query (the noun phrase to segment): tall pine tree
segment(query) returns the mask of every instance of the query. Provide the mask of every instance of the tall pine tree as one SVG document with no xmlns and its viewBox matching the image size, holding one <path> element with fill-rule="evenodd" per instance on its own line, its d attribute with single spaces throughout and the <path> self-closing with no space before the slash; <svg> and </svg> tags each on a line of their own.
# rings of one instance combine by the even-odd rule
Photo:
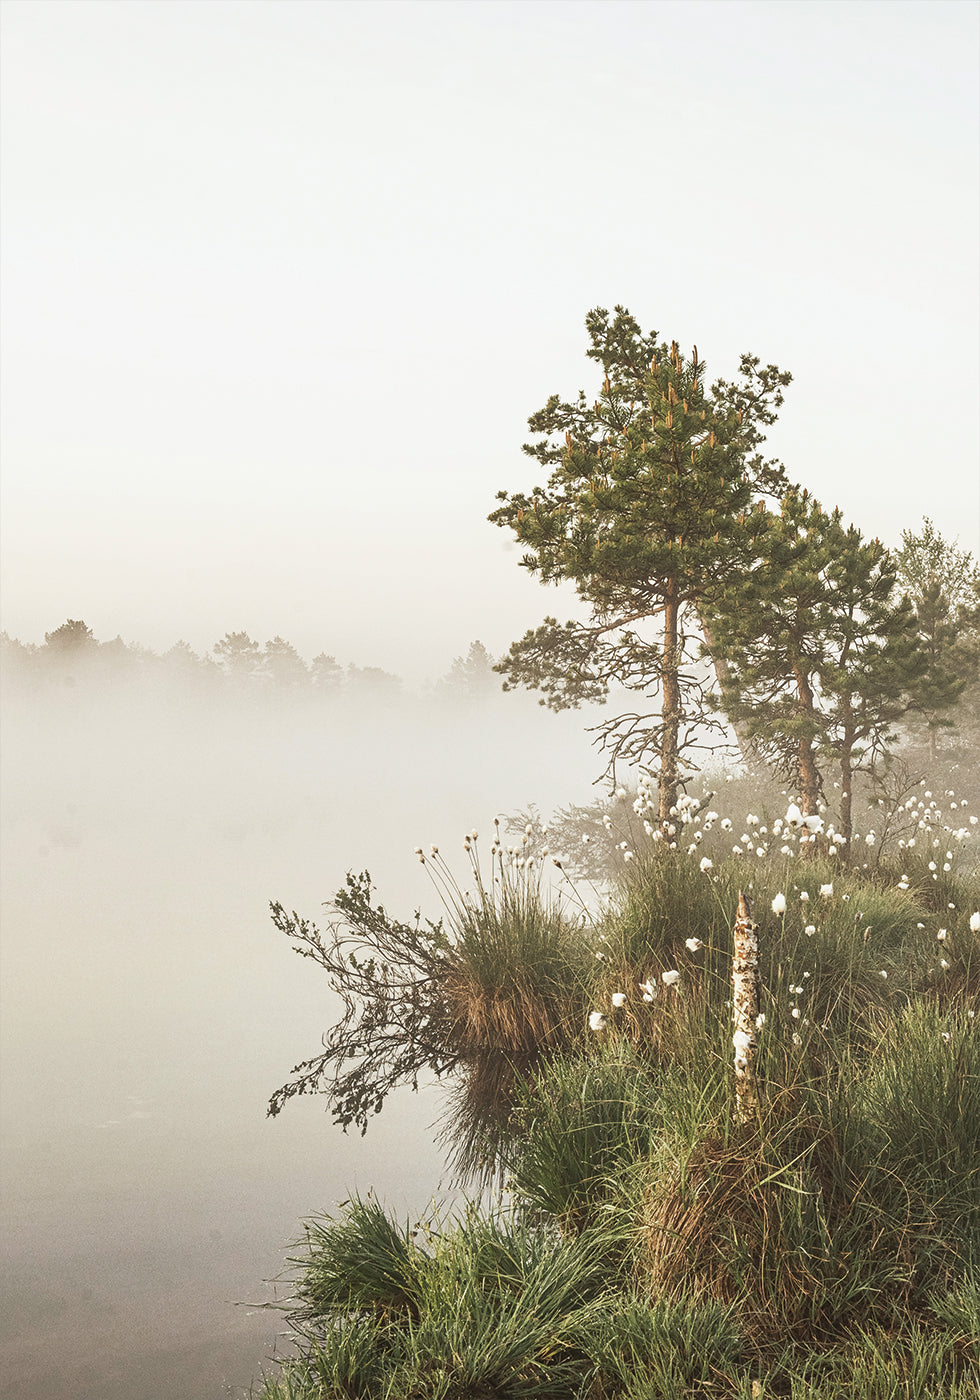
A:
<svg viewBox="0 0 980 1400">
<path fill-rule="evenodd" d="M 766 549 L 742 583 L 723 598 L 712 618 L 713 641 L 732 669 L 721 702 L 731 719 L 742 723 L 761 756 L 796 785 L 803 815 L 815 815 L 823 792 L 823 775 L 832 765 L 840 775 L 840 829 L 847 853 L 853 829 L 852 805 L 854 772 L 873 768 L 897 737 L 895 725 L 916 701 L 926 678 L 927 660 L 916 634 L 914 613 L 907 597 L 897 595 L 895 562 L 879 540 L 865 541 L 856 527 L 844 525 L 839 509 L 829 514 L 806 492 L 789 492 L 766 537 Z"/>
<path fill-rule="evenodd" d="M 743 355 L 738 379 L 707 387 L 704 361 L 643 332 L 627 310 L 617 306 L 612 317 L 601 307 L 587 314 L 588 358 L 602 368 L 599 396 L 590 403 L 583 391 L 570 403 L 554 394 L 528 424 L 540 440 L 524 448 L 550 475 L 528 494 L 500 494 L 490 521 L 510 528 L 527 550 L 521 564 L 547 583 L 571 580 L 590 615 L 561 625 L 553 616 L 514 644 L 496 668 L 505 675 L 505 688 L 522 685 L 542 690 L 545 704 L 556 710 L 604 698 L 612 685 L 660 697 L 659 709 L 618 715 L 598 726 L 612 771 L 619 759 L 654 767 L 660 784 L 660 823 L 667 825 L 693 750 L 705 744 L 705 727 L 719 722 L 706 704 L 707 679 L 697 665 L 697 641 L 707 598 L 737 579 L 749 560 L 757 556 L 769 518 L 760 497 L 785 489 L 783 468 L 758 454 L 764 427 L 772 423 L 790 375 Z"/>
<path fill-rule="evenodd" d="M 925 725 L 931 760 L 938 758 L 938 733 L 962 719 L 964 692 L 980 693 L 980 571 L 972 555 L 945 540 L 926 516 L 920 532 L 902 531 L 902 549 L 896 554 L 898 585 L 907 591 L 915 611 L 917 632 L 928 657 L 928 671 L 915 708 Z"/>
</svg>

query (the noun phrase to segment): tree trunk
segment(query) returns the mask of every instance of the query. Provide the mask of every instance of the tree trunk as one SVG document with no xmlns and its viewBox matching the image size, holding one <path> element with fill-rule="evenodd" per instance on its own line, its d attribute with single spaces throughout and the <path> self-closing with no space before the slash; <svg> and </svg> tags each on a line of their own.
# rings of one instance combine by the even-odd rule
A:
<svg viewBox="0 0 980 1400">
<path fill-rule="evenodd" d="M 838 852 L 844 862 L 850 863 L 851 859 L 853 782 L 852 755 L 855 739 L 850 729 L 845 728 L 842 738 L 842 748 L 840 756 L 841 788 L 840 813 L 841 834 L 845 838 Z"/>
<path fill-rule="evenodd" d="M 800 794 L 800 805 L 803 816 L 813 816 L 817 814 L 820 790 L 820 779 L 813 752 L 812 736 L 799 738 L 797 760 Z M 807 674 L 799 663 L 794 663 L 794 675 L 796 679 L 800 713 L 815 720 L 816 716 L 813 692 Z"/>
<path fill-rule="evenodd" d="M 676 807 L 678 792 L 679 738 L 681 710 L 681 696 L 679 678 L 679 608 L 676 586 L 672 586 L 668 595 L 664 611 L 664 637 L 662 667 L 662 728 L 659 787 L 659 821 L 662 832 L 672 820 L 671 809 Z"/>
<path fill-rule="evenodd" d="M 732 671 L 726 658 L 718 652 L 713 644 L 713 632 L 709 624 L 699 617 L 700 624 L 704 640 L 718 683 L 720 692 L 723 698 L 727 693 L 738 692 L 732 680 Z M 735 734 L 743 762 L 751 768 L 751 743 L 748 736 L 748 730 L 744 721 L 728 719 Z"/>
<path fill-rule="evenodd" d="M 756 1115 L 758 1104 L 755 1071 L 756 1033 L 759 1010 L 759 966 L 758 927 L 752 920 L 751 903 L 740 890 L 737 919 L 734 928 L 734 947 L 732 967 L 733 991 L 733 1035 L 737 1120 L 744 1124 Z"/>
</svg>

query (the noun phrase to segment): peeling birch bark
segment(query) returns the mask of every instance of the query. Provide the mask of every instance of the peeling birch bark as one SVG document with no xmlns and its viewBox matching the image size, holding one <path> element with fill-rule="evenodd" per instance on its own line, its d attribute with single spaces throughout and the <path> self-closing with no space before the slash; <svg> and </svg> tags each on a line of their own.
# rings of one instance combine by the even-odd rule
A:
<svg viewBox="0 0 980 1400">
<path fill-rule="evenodd" d="M 758 927 L 752 920 L 751 903 L 740 890 L 737 919 L 734 928 L 734 948 L 732 968 L 733 990 L 733 1036 L 737 1118 L 740 1123 L 748 1122 L 755 1114 L 757 1106 L 756 1080 L 754 1067 L 756 1047 L 756 1020 L 759 1014 L 759 964 Z"/>
</svg>

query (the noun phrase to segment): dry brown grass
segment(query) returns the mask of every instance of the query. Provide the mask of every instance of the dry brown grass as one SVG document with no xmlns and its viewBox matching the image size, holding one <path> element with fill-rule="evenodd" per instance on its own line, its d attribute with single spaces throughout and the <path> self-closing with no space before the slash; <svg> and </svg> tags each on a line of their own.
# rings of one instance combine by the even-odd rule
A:
<svg viewBox="0 0 980 1400">
<path fill-rule="evenodd" d="M 914 1281 L 915 1240 L 920 1229 L 881 1210 L 875 1193 L 882 1183 L 872 1174 L 852 1171 L 834 1131 L 819 1117 L 798 1111 L 781 1125 L 748 1123 L 723 1136 L 706 1137 L 686 1157 L 682 1154 L 653 1180 L 646 1194 L 642 1214 L 641 1273 L 652 1295 L 671 1296 L 691 1289 L 724 1303 L 741 1303 L 740 1322 L 748 1339 L 759 1347 L 792 1339 L 810 1344 L 837 1336 L 845 1320 L 848 1325 L 906 1301 Z"/>
<path fill-rule="evenodd" d="M 488 985 L 475 979 L 469 966 L 463 963 L 452 968 L 444 979 L 443 990 L 449 1013 L 451 1043 L 466 1060 L 492 1050 L 518 1058 L 561 1046 L 568 1038 L 569 1004 L 554 989 L 539 987 L 523 967 L 508 969 L 499 985 Z"/>
<path fill-rule="evenodd" d="M 773 1317 L 772 1299 L 777 1290 L 784 1302 L 813 1290 L 816 1281 L 804 1257 L 790 1245 L 774 1195 L 771 1158 L 768 1162 L 752 1125 L 724 1140 L 719 1138 L 702 1141 L 676 1174 L 657 1182 L 648 1195 L 642 1226 L 645 1245 L 643 1261 L 647 1284 L 653 1293 L 671 1295 L 692 1284 L 707 1295 L 727 1304 L 744 1300 L 746 1329 L 759 1340 L 775 1326 L 782 1328 L 789 1319 L 783 1306 L 780 1317 Z"/>
</svg>

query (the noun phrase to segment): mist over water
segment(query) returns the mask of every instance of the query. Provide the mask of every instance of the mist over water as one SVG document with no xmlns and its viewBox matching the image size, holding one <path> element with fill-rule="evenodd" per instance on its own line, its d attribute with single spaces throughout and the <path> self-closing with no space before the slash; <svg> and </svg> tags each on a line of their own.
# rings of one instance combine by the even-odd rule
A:
<svg viewBox="0 0 980 1400">
<path fill-rule="evenodd" d="M 285 1329 L 281 1315 L 254 1307 L 276 1295 L 272 1285 L 306 1217 L 372 1188 L 401 1214 L 417 1212 L 448 1186 L 433 1130 L 443 1102 L 435 1086 L 390 1101 L 362 1140 L 332 1126 L 322 1098 L 293 1100 L 275 1121 L 264 1116 L 269 1096 L 297 1062 L 315 1053 L 337 1007 L 322 971 L 293 953 L 268 917 L 271 898 L 316 919 L 350 870 L 369 869 L 385 905 L 398 916 L 441 911 L 412 848 L 433 841 L 464 864 L 462 833 L 476 826 L 488 839 L 493 815 L 588 800 L 601 762 L 589 744 L 582 715 L 549 715 L 526 697 L 498 695 L 463 708 L 412 695 L 344 703 L 168 684 L 132 686 L 110 674 L 73 685 L 9 686 L 3 701 L 2 1225 L 6 1260 L 1 1361 L 7 1400 L 169 1400 L 242 1394 Z"/>
</svg>

